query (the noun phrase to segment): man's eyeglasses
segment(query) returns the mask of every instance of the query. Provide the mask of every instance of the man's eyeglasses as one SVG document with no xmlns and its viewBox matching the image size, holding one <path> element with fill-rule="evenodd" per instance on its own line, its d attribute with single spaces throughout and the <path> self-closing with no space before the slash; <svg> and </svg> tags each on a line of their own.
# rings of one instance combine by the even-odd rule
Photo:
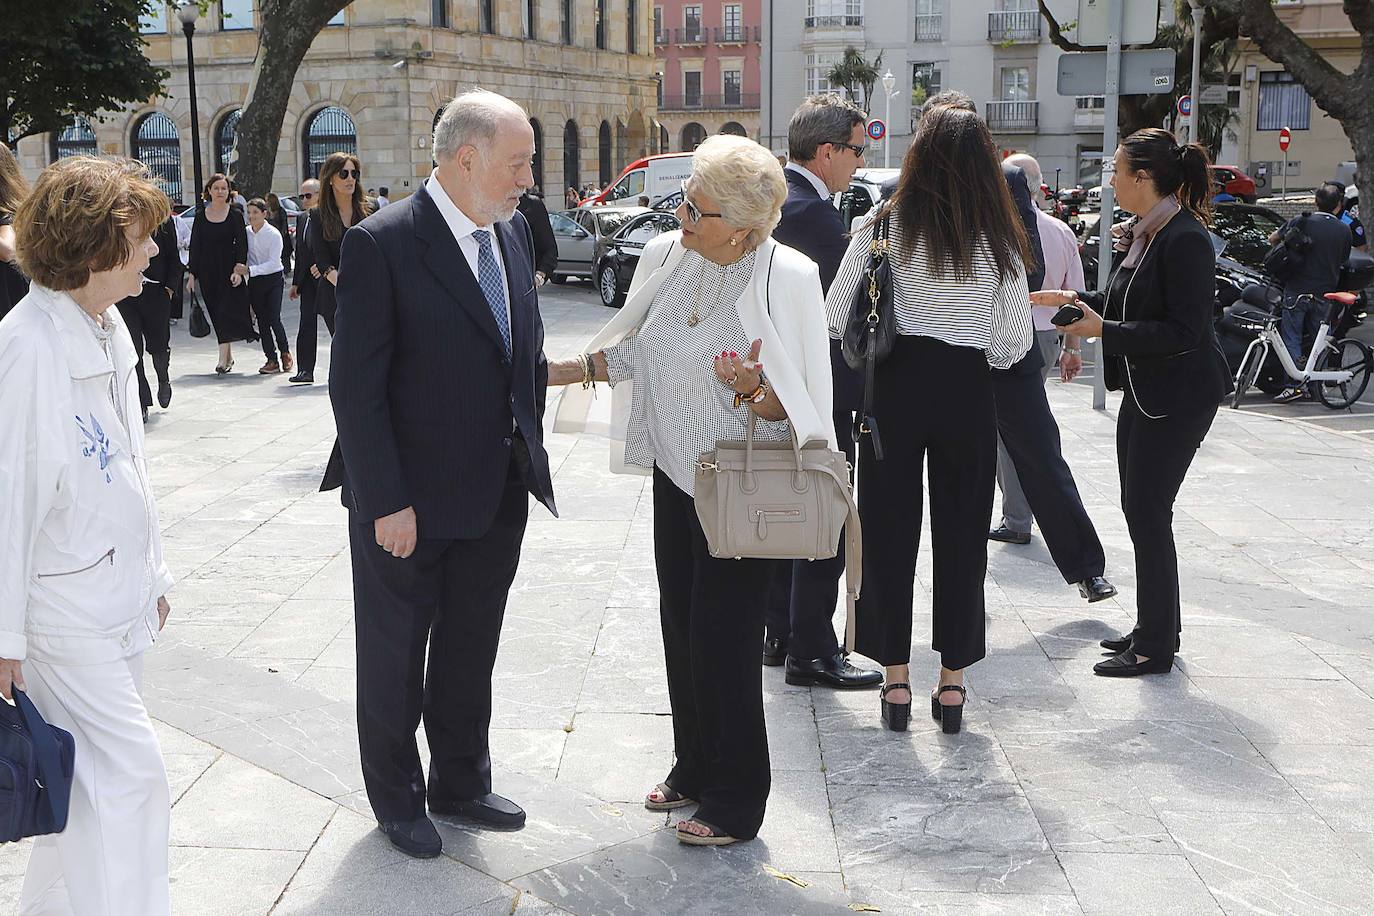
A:
<svg viewBox="0 0 1374 916">
<path fill-rule="evenodd" d="M 361 177 L 361 173 L 360 169 L 353 169 L 343 168 L 337 174 L 341 179 L 346 180 L 352 178 L 356 179 Z"/>
<path fill-rule="evenodd" d="M 301 192 L 298 196 L 303 199 L 313 199 L 316 193 L 312 192 Z"/>
<path fill-rule="evenodd" d="M 703 212 L 687 197 L 687 181 L 683 180 L 681 184 L 683 203 L 686 209 L 690 222 L 695 223 L 699 222 L 702 218 L 723 218 L 723 214 L 714 212 Z"/>
<path fill-rule="evenodd" d="M 837 147 L 846 148 L 853 152 L 858 157 L 863 158 L 866 152 L 868 146 L 855 145 L 845 142 L 831 141 L 831 145 Z"/>
</svg>

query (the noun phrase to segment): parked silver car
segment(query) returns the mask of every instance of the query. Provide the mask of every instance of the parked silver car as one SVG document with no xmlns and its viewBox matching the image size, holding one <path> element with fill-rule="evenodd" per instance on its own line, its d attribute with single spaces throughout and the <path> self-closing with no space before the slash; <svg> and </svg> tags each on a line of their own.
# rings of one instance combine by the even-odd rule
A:
<svg viewBox="0 0 1374 916">
<path fill-rule="evenodd" d="M 601 207 L 569 210 L 550 214 L 550 220 L 558 246 L 559 264 L 552 278 L 555 283 L 564 283 L 569 276 L 593 278 L 595 265 L 599 262 L 617 231 L 634 216 L 650 211 L 645 207 Z"/>
</svg>

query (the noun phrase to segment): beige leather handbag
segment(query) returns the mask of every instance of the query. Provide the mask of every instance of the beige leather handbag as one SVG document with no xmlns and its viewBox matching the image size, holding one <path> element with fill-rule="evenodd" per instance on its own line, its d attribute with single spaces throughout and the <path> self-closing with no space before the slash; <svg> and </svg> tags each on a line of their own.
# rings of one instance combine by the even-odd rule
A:
<svg viewBox="0 0 1374 916">
<path fill-rule="evenodd" d="M 746 441 L 719 441 L 715 450 L 702 455 L 696 467 L 694 505 L 713 558 L 753 558 L 791 560 L 832 559 L 837 553 L 842 532 L 846 537 L 846 650 L 853 650 L 856 601 L 859 597 L 862 576 L 861 525 L 849 483 L 847 457 L 818 441 L 799 447 L 794 430 L 789 441 L 754 441 L 756 416 L 750 411 Z"/>
</svg>

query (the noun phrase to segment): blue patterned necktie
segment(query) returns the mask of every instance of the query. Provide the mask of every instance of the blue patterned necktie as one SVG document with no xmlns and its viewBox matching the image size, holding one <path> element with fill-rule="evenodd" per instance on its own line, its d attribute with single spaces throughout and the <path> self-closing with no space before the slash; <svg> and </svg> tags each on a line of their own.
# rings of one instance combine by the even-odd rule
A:
<svg viewBox="0 0 1374 916">
<path fill-rule="evenodd" d="M 472 236 L 479 245 L 478 270 L 478 281 L 501 334 L 507 356 L 512 355 L 511 333 L 505 297 L 505 279 L 498 265 L 491 247 L 491 233 L 487 230 L 477 229 L 472 232 Z"/>
</svg>

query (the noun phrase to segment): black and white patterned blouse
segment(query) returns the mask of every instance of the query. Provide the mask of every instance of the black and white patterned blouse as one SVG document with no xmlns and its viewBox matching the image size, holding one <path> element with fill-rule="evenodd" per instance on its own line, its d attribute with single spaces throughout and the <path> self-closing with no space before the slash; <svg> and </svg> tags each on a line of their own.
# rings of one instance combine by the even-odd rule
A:
<svg viewBox="0 0 1374 916">
<path fill-rule="evenodd" d="M 734 390 L 718 381 L 713 370 L 713 361 L 723 352 L 747 353 L 752 344 L 743 327 L 736 307 L 752 278 L 756 257 L 752 250 L 732 265 L 720 266 L 689 250 L 657 293 L 637 334 L 603 350 L 612 386 L 631 378 L 634 386 L 625 444 L 625 462 L 639 467 L 659 467 L 685 494 L 694 495 L 695 466 L 701 455 L 714 449 L 718 441 L 745 439 L 749 407 L 733 407 Z M 790 437 L 789 422 L 757 420 L 755 439 L 781 440 Z M 689 324 L 694 310 L 699 320 L 694 326 Z M 766 367 L 767 354 L 760 355 Z"/>
<path fill-rule="evenodd" d="M 985 242 L 975 252 L 971 277 L 960 279 L 951 273 L 939 279 L 928 269 L 928 256 L 924 243 L 918 239 L 914 245 L 906 246 L 900 224 L 893 218 L 889 231 L 893 285 L 893 308 L 899 335 L 932 337 L 953 345 L 983 349 L 992 368 L 1007 369 L 1029 351 L 1032 327 L 1028 283 L 1022 268 L 999 281 L 996 264 Z M 827 295 L 826 310 L 832 338 L 840 338 L 851 309 L 855 291 L 866 268 L 874 229 L 873 219 L 855 229 L 849 247 Z"/>
</svg>

